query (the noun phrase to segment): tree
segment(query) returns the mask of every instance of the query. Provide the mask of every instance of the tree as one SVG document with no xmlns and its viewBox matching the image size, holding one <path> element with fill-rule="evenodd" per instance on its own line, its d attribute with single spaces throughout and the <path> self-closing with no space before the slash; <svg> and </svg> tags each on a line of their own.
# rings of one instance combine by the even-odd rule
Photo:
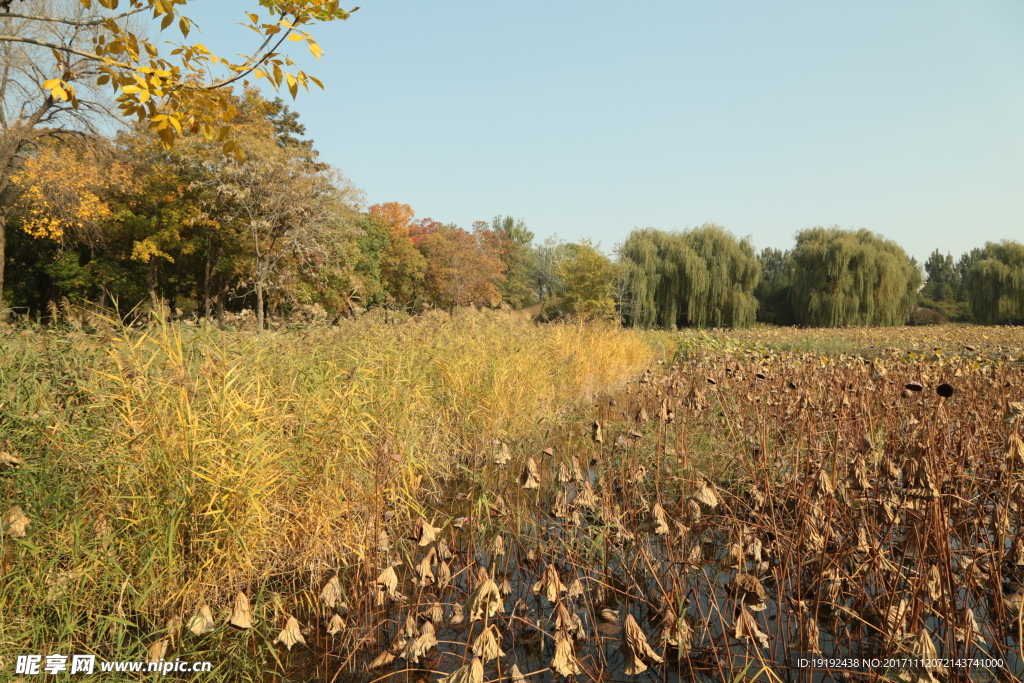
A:
<svg viewBox="0 0 1024 683">
<path fill-rule="evenodd" d="M 792 299 L 796 323 L 813 326 L 830 327 L 862 325 L 875 326 L 892 326 L 905 324 L 914 308 L 921 279 L 919 267 L 896 243 L 863 229 L 857 231 L 819 227 L 800 231 L 792 255 Z"/>
<path fill-rule="evenodd" d="M 530 272 L 533 254 L 532 245 L 534 236 L 523 220 L 517 220 L 510 216 L 495 216 L 491 223 L 491 230 L 502 237 L 503 245 L 502 257 L 505 267 L 505 279 L 500 286 L 504 301 L 514 308 L 522 308 L 533 303 L 534 298 L 530 280 Z"/>
<path fill-rule="evenodd" d="M 758 255 L 758 260 L 761 267 L 761 277 L 753 293 L 758 300 L 757 321 L 778 325 L 794 325 L 791 297 L 792 262 L 789 251 L 765 247 Z"/>
<path fill-rule="evenodd" d="M 409 205 L 395 202 L 371 205 L 369 211 L 387 231 L 387 243 L 380 257 L 380 278 L 387 300 L 404 308 L 411 306 L 423 282 L 427 267 L 426 259 L 413 243 L 409 236 L 411 223 L 415 213 Z"/>
<path fill-rule="evenodd" d="M 560 266 L 562 259 L 566 257 L 569 246 L 556 235 L 552 235 L 544 240 L 541 244 L 533 248 L 529 261 L 529 276 L 536 298 L 542 301 L 561 295 L 562 285 Z"/>
<path fill-rule="evenodd" d="M 453 225 L 445 225 L 426 233 L 422 236 L 421 247 L 427 263 L 425 275 L 425 293 L 428 300 L 435 305 L 450 309 L 456 306 L 476 305 L 481 306 L 494 306 L 501 302 L 500 284 L 504 278 L 504 265 L 499 254 L 500 243 L 487 234 L 487 230 L 477 230 L 472 233 Z"/>
<path fill-rule="evenodd" d="M 618 267 L 589 240 L 585 239 L 573 246 L 569 255 L 559 263 L 560 274 L 564 284 L 563 297 L 563 309 L 565 313 L 583 320 L 614 320 L 616 315 L 614 294 L 618 271 Z"/>
<path fill-rule="evenodd" d="M 745 327 L 755 322 L 757 303 L 753 293 L 760 274 L 760 267 L 748 239 L 738 240 L 725 229 L 713 224 L 707 224 L 685 232 L 664 232 L 651 228 L 634 230 L 619 250 L 629 299 L 630 323 L 643 327 L 660 327 L 667 329 L 684 326 L 708 327 L 713 326 Z"/>
<path fill-rule="evenodd" d="M 998 243 L 988 242 L 973 259 L 965 274 L 964 284 L 975 320 L 982 324 L 1024 324 L 1024 244 L 1007 240 Z"/>
<path fill-rule="evenodd" d="M 185 39 L 194 25 L 183 11 L 191 0 L 127 0 L 125 9 L 120 9 L 118 0 L 81 0 L 29 15 L 10 11 L 10 2 L 6 2 L 5 23 L 17 25 L 0 35 L 0 43 L 40 46 L 57 55 L 55 67 L 45 74 L 41 73 L 39 84 L 54 102 L 66 102 L 77 109 L 80 103 L 78 85 L 84 78 L 95 79 L 95 85 L 111 87 L 123 116 L 136 116 L 139 121 L 148 121 L 166 147 L 170 147 L 178 136 L 201 134 L 208 140 L 223 142 L 226 153 L 238 149 L 230 136 L 234 108 L 228 86 L 251 77 L 267 79 L 276 89 L 285 84 L 294 99 L 300 85 L 308 90 L 310 81 L 321 87 L 323 83 L 301 71 L 286 71 L 294 63 L 279 51 L 286 41 L 303 42 L 318 60 L 324 52 L 305 29 L 316 23 L 347 19 L 352 12 L 340 9 L 337 0 L 260 0 L 259 5 L 270 17 L 263 21 L 258 14 L 246 12 L 244 25 L 258 34 L 256 50 L 236 61 L 215 55 L 204 44 L 176 44 L 169 54 L 160 55 L 165 42 L 152 40 L 135 25 L 143 13 L 151 12 L 160 32 L 174 25 Z M 63 33 L 41 28 L 47 35 L 35 35 L 36 28 L 62 26 Z"/>
<path fill-rule="evenodd" d="M 304 148 L 278 145 L 266 119 L 239 126 L 238 133 L 250 151 L 245 163 L 230 158 L 225 165 L 217 189 L 219 196 L 242 223 L 248 239 L 251 256 L 248 278 L 256 298 L 257 331 L 263 331 L 266 290 L 283 262 L 290 261 L 297 268 L 318 268 L 355 230 L 353 210 L 360 194 L 339 172 L 310 158 Z"/>
</svg>

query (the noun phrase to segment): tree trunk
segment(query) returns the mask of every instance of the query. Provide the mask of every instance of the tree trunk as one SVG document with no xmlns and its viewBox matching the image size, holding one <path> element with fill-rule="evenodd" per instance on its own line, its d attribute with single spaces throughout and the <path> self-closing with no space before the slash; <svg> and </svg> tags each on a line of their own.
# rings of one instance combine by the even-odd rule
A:
<svg viewBox="0 0 1024 683">
<path fill-rule="evenodd" d="M 257 333 L 262 335 L 264 322 L 264 313 L 263 284 L 262 280 L 257 280 L 255 284 L 256 304 Z"/>
<path fill-rule="evenodd" d="M 0 208 L 0 313 L 4 308 L 4 275 L 6 259 L 6 210 Z"/>
<path fill-rule="evenodd" d="M 154 318 L 159 317 L 160 307 L 160 303 L 157 291 L 157 262 L 155 257 L 151 257 L 149 263 L 149 270 L 147 276 L 147 284 L 151 300 L 152 314 Z"/>
<path fill-rule="evenodd" d="M 203 299 L 204 317 L 209 319 L 211 311 L 211 258 L 209 240 L 208 241 L 204 269 L 203 292 Z"/>
<path fill-rule="evenodd" d="M 225 301 L 227 294 L 227 287 L 225 286 L 218 291 L 215 301 L 215 311 L 218 324 L 223 327 L 225 324 Z"/>
</svg>

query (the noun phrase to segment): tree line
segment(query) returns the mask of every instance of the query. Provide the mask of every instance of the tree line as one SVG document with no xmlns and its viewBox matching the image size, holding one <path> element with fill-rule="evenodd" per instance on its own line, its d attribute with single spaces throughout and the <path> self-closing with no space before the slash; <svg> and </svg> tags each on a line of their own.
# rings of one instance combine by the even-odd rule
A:
<svg viewBox="0 0 1024 683">
<path fill-rule="evenodd" d="M 321 160 L 294 110 L 249 88 L 233 99 L 232 135 L 247 152 L 244 160 L 201 136 L 186 137 L 168 149 L 141 123 L 110 138 L 96 133 L 68 140 L 42 139 L 11 169 L 5 203 L 4 305 L 23 317 L 43 319 L 62 301 L 94 304 L 126 314 L 159 309 L 223 321 L 230 312 L 253 310 L 257 329 L 264 329 L 267 317 L 299 313 L 323 317 L 351 316 L 375 307 L 414 312 L 472 305 L 533 309 L 542 320 L 563 317 L 616 319 L 638 327 L 743 327 L 758 322 L 815 326 L 883 325 L 972 320 L 986 324 L 1024 322 L 1024 246 L 1014 242 L 990 243 L 955 260 L 935 251 L 922 268 L 895 243 L 868 231 L 821 227 L 799 232 L 793 250 L 756 249 L 714 223 L 685 231 L 635 229 L 610 257 L 588 240 L 570 244 L 554 237 L 538 242 L 523 220 L 503 215 L 465 227 L 417 216 L 410 205 L 394 202 L 365 206 L 361 192 L 339 171 Z"/>
</svg>

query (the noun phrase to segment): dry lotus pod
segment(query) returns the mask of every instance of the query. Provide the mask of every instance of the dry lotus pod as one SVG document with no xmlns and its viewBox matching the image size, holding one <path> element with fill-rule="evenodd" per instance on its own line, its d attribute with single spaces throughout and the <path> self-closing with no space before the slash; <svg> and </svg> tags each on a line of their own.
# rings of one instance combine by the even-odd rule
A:
<svg viewBox="0 0 1024 683">
<path fill-rule="evenodd" d="M 165 658 L 169 645 L 169 640 L 163 639 L 152 643 L 148 648 L 147 659 L 148 662 L 159 662 Z"/>
<path fill-rule="evenodd" d="M 540 485 L 540 479 L 536 463 L 531 456 L 526 462 L 523 470 L 519 478 L 519 483 L 522 489 L 537 489 Z"/>
<path fill-rule="evenodd" d="M 735 626 L 735 638 L 744 640 L 755 641 L 763 648 L 768 648 L 768 636 L 760 630 L 754 617 L 745 607 L 741 607 L 740 615 L 737 618 Z"/>
<path fill-rule="evenodd" d="M 342 601 L 342 591 L 338 575 L 331 578 L 321 591 L 320 598 L 321 601 L 327 609 L 332 609 Z"/>
<path fill-rule="evenodd" d="M 470 621 L 475 621 L 484 618 L 492 618 L 498 611 L 504 612 L 503 599 L 497 586 L 492 579 L 488 579 L 478 584 L 468 598 L 466 604 L 466 610 L 469 614 Z"/>
<path fill-rule="evenodd" d="M 564 677 L 581 674 L 581 671 L 573 651 L 572 639 L 566 634 L 560 631 L 555 634 L 554 640 L 555 644 L 554 656 L 550 666 L 555 672 Z"/>
<path fill-rule="evenodd" d="M 664 535 L 669 533 L 670 529 L 668 525 L 665 512 L 660 503 L 655 502 L 651 508 L 647 518 L 640 524 L 640 531 L 657 535 Z"/>
<path fill-rule="evenodd" d="M 213 620 L 209 606 L 204 603 L 197 611 L 190 621 L 188 628 L 195 635 L 203 635 L 212 631 L 215 627 L 215 623 Z"/>
<path fill-rule="evenodd" d="M 627 675 L 634 676 L 644 672 L 648 667 L 644 660 L 649 660 L 660 664 L 663 660 L 650 646 L 643 631 L 631 613 L 627 613 L 623 626 L 622 636 L 620 643 L 620 650 L 625 658 L 626 664 L 623 673 Z"/>
<path fill-rule="evenodd" d="M 413 539 L 417 541 L 418 545 L 422 547 L 429 545 L 435 541 L 441 528 L 435 528 L 424 519 L 420 518 L 416 523 L 413 534 Z"/>
<path fill-rule="evenodd" d="M 533 594 L 543 594 L 550 603 L 554 604 L 558 599 L 560 593 L 566 592 L 567 588 L 560 580 L 557 570 L 553 564 L 549 563 L 543 573 L 540 581 L 533 585 Z"/>
<path fill-rule="evenodd" d="M 290 652 L 293 645 L 306 642 L 300 630 L 300 625 L 296 618 L 291 615 L 287 621 L 285 626 L 274 641 L 275 643 L 283 643 Z"/>
<path fill-rule="evenodd" d="M 426 621 L 420 626 L 418 634 L 408 642 L 404 651 L 403 656 L 410 664 L 417 664 L 420 658 L 425 656 L 428 652 L 437 646 L 437 642 L 434 625 L 430 621 Z"/>
<path fill-rule="evenodd" d="M 474 654 L 478 657 L 485 663 L 493 659 L 502 658 L 505 654 L 501 649 L 501 634 L 496 624 L 491 624 L 479 634 L 474 641 L 472 648 Z"/>
<path fill-rule="evenodd" d="M 346 624 L 344 619 L 339 614 L 335 613 L 332 616 L 327 625 L 327 631 L 329 635 L 335 635 L 344 629 Z"/>
<path fill-rule="evenodd" d="M 511 454 L 508 445 L 502 442 L 499 442 L 499 447 L 494 457 L 495 464 L 501 466 L 507 465 L 511 459 Z"/>
<path fill-rule="evenodd" d="M 31 521 L 25 514 L 19 506 L 12 506 L 7 512 L 4 518 L 2 529 L 3 533 L 13 538 L 21 538 L 26 536 L 26 530 Z"/>
<path fill-rule="evenodd" d="M 252 626 L 250 606 L 248 598 L 244 592 L 239 591 L 235 597 L 233 609 L 229 619 L 229 624 L 239 629 L 250 629 Z"/>
<path fill-rule="evenodd" d="M 483 683 L 483 665 L 479 657 L 474 657 L 469 664 L 465 665 L 449 675 L 438 679 L 438 683 Z"/>
</svg>

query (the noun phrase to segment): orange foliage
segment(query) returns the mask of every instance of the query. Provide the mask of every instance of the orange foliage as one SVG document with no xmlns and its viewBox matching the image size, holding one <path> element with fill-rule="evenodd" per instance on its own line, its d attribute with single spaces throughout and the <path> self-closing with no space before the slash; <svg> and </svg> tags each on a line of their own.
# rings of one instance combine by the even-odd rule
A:
<svg viewBox="0 0 1024 683">
<path fill-rule="evenodd" d="M 392 236 L 408 236 L 410 225 L 415 213 L 410 205 L 393 202 L 388 202 L 383 204 L 375 204 L 369 207 L 369 213 L 381 219 L 388 228 Z"/>
</svg>

